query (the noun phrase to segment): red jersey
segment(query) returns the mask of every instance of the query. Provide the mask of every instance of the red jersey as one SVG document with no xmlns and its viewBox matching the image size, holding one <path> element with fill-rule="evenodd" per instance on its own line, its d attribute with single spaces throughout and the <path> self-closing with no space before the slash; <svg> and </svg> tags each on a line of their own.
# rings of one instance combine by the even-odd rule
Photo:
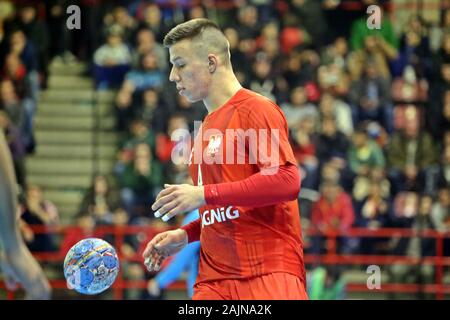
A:
<svg viewBox="0 0 450 320">
<path fill-rule="evenodd" d="M 231 202 L 228 206 L 206 205 L 199 209 L 201 229 L 200 235 L 201 247 L 199 269 L 197 283 L 214 280 L 248 278 L 276 272 L 284 272 L 296 275 L 305 283 L 305 273 L 303 259 L 303 246 L 301 238 L 301 226 L 297 200 L 281 202 L 270 206 L 249 207 L 235 206 Z M 204 185 L 240 181 L 269 168 L 296 163 L 288 138 L 288 128 L 284 115 L 278 106 L 266 98 L 246 89 L 241 89 L 224 105 L 207 115 L 196 138 L 190 161 L 189 170 L 195 185 Z M 276 132 L 276 139 L 271 141 L 272 132 Z"/>
</svg>

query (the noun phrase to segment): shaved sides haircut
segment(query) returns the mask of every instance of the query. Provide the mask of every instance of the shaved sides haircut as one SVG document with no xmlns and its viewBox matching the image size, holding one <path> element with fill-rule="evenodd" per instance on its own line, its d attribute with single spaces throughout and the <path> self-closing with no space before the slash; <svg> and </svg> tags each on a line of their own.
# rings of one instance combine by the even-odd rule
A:
<svg viewBox="0 0 450 320">
<path fill-rule="evenodd" d="M 226 62 L 230 61 L 229 43 L 226 37 L 217 24 L 210 20 L 204 18 L 200 18 L 187 21 L 171 29 L 165 37 L 163 43 L 165 47 L 169 48 L 176 43 L 186 39 L 189 39 L 195 42 L 195 47 L 199 54 L 204 54 L 213 53 L 222 57 Z"/>
</svg>

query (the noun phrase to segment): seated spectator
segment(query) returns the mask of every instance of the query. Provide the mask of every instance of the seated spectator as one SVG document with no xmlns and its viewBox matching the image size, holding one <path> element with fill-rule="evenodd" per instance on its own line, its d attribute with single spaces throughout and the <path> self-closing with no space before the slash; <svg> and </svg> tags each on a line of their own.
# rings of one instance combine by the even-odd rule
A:
<svg viewBox="0 0 450 320">
<path fill-rule="evenodd" d="M 19 129 L 13 125 L 6 112 L 1 110 L 0 111 L 0 129 L 4 132 L 8 146 L 11 152 L 17 183 L 23 188 L 25 188 L 26 179 L 25 162 L 25 156 L 26 152 Z"/>
<path fill-rule="evenodd" d="M 126 211 L 133 217 L 143 215 L 149 215 L 153 217 L 147 206 L 154 202 L 157 193 L 161 190 L 163 178 L 161 165 L 154 157 L 151 149 L 148 144 L 140 143 L 134 146 L 132 161 L 126 164 L 122 171 L 118 173 L 118 179 L 121 192 L 121 197 Z"/>
<path fill-rule="evenodd" d="M 428 74 L 431 67 L 431 54 L 429 41 L 425 23 L 420 16 L 412 16 L 405 28 L 406 28 L 401 36 L 400 43 L 400 47 L 398 57 L 393 64 L 393 76 L 400 76 L 404 71 L 405 67 L 411 65 L 421 78 Z"/>
<path fill-rule="evenodd" d="M 350 142 L 349 141 L 345 134 L 338 130 L 335 118 L 333 117 L 324 117 L 322 120 L 322 125 L 320 134 L 318 138 L 317 144 L 316 151 L 317 156 L 321 164 L 331 161 L 336 163 L 337 167 L 341 169 L 345 168 L 346 162 L 346 157 Z"/>
<path fill-rule="evenodd" d="M 392 86 L 392 98 L 394 102 L 399 103 L 422 103 L 426 102 L 428 93 L 428 84 L 425 79 L 417 79 L 416 73 L 411 65 L 407 65 L 404 69 L 402 77 L 399 77 L 394 80 Z"/>
<path fill-rule="evenodd" d="M 160 92 L 154 89 L 146 89 L 142 94 L 142 102 L 139 106 L 137 113 L 137 117 L 141 118 L 145 123 L 149 124 L 150 127 L 155 134 L 161 133 L 165 130 L 164 124 L 166 123 L 169 116 L 170 112 L 169 106 L 167 106 L 160 95 Z"/>
<path fill-rule="evenodd" d="M 13 82 L 10 80 L 2 80 L 0 83 L 0 109 L 3 109 L 8 115 L 13 125 L 21 130 L 24 126 L 26 115 L 24 108 L 16 92 Z"/>
<path fill-rule="evenodd" d="M 166 70 L 168 67 L 167 51 L 161 44 L 156 42 L 154 33 L 151 29 L 143 28 L 138 31 L 136 35 L 136 44 L 135 48 L 132 53 L 133 68 L 137 70 L 140 66 L 141 61 L 141 56 L 145 55 L 148 51 L 149 52 L 153 53 L 157 60 L 157 64 L 161 70 Z"/>
<path fill-rule="evenodd" d="M 347 41 L 344 37 L 339 37 L 334 40 L 334 42 L 323 50 L 321 56 L 321 65 L 318 70 L 318 82 L 322 92 L 329 92 L 341 97 L 345 97 L 348 93 L 350 86 L 350 77 L 348 74 L 348 61 L 349 53 Z"/>
<path fill-rule="evenodd" d="M 170 116 L 167 125 L 167 132 L 164 134 L 159 134 L 156 139 L 156 156 L 163 164 L 173 162 L 172 155 L 174 149 L 178 143 L 191 144 L 191 136 L 189 133 L 189 127 L 186 118 L 181 114 L 175 113 Z M 181 131 L 176 135 L 173 133 L 177 130 Z M 184 164 L 190 159 L 185 159 Z M 184 133 L 184 136 L 180 136 L 180 133 Z M 188 155 L 190 157 L 190 150 Z"/>
<path fill-rule="evenodd" d="M 20 132 L 22 142 L 28 154 L 34 151 L 35 146 L 35 142 L 33 128 L 33 120 L 36 104 L 31 98 L 25 98 L 21 100 L 16 91 L 13 82 L 10 80 L 6 79 L 0 82 L 0 110 L 5 110 L 13 124 Z"/>
<path fill-rule="evenodd" d="M 107 42 L 95 51 L 94 56 L 94 75 L 97 86 L 100 89 L 104 89 L 117 87 L 122 83 L 124 78 L 130 67 L 131 61 L 131 56 L 130 51 L 126 44 L 123 41 L 123 31 L 120 26 L 114 25 L 108 31 Z"/>
<path fill-rule="evenodd" d="M 135 118 L 132 122 L 130 126 L 130 135 L 127 139 L 123 144 L 122 151 L 120 152 L 131 153 L 136 145 L 141 144 L 146 144 L 152 149 L 150 150 L 155 150 L 155 137 L 154 133 L 147 125 L 144 120 L 139 118 Z"/>
<path fill-rule="evenodd" d="M 436 183 L 436 187 L 441 187 L 450 186 L 450 145 L 444 145 L 443 148 L 443 153 L 441 162 L 439 168 L 437 172 Z"/>
<path fill-rule="evenodd" d="M 199 102 L 191 103 L 186 97 L 181 95 L 177 95 L 176 99 L 176 109 L 172 112 L 184 116 L 187 120 L 190 132 L 194 131 L 195 127 L 195 122 L 203 121 L 203 120 L 207 113 L 206 109 L 204 107 L 203 103 Z"/>
<path fill-rule="evenodd" d="M 365 74 L 365 66 L 369 63 L 374 65 L 381 77 L 390 80 L 391 76 L 389 65 L 391 61 L 395 60 L 397 57 L 397 50 L 390 48 L 388 44 L 381 38 L 374 36 L 369 36 L 364 41 L 364 48 L 351 52 L 349 56 L 349 73 L 352 81 L 357 81 Z"/>
<path fill-rule="evenodd" d="M 21 99 L 32 96 L 31 89 L 31 85 L 27 76 L 27 71 L 25 66 L 18 55 L 10 53 L 12 54 L 8 54 L 5 60 L 4 68 L 2 74 L 2 79 L 12 81 L 17 94 Z"/>
<path fill-rule="evenodd" d="M 403 228 L 408 229 L 412 228 L 417 216 L 419 211 L 420 197 L 417 192 L 406 191 L 408 192 L 400 192 L 395 196 L 391 219 L 393 227 L 398 228 Z M 410 242 L 410 237 L 397 237 L 393 239 L 395 245 L 393 245 L 393 255 L 403 255 L 407 254 L 408 249 Z"/>
<path fill-rule="evenodd" d="M 165 75 L 158 64 L 158 61 L 155 56 L 154 52 L 145 52 L 140 58 L 140 66 L 138 69 L 129 71 L 125 76 L 125 83 L 130 83 L 135 92 L 141 92 L 147 89 L 156 89 L 160 88 L 164 85 L 165 79 Z"/>
<path fill-rule="evenodd" d="M 302 188 L 316 190 L 318 189 L 318 182 L 319 162 L 316 156 L 316 143 L 317 137 L 315 131 L 315 123 L 313 118 L 309 116 L 305 116 L 304 118 L 301 118 L 298 125 L 296 124 L 292 134 L 292 146 L 295 157 L 300 165 L 300 168 L 302 172 Z"/>
<path fill-rule="evenodd" d="M 437 164 L 437 158 L 436 147 L 430 134 L 420 129 L 419 120 L 413 117 L 406 120 L 404 130 L 397 130 L 393 135 L 390 143 L 387 148 L 387 156 L 389 171 L 388 175 L 394 189 L 394 193 L 405 190 L 415 190 L 419 191 L 432 192 L 433 188 L 433 178 L 435 170 L 434 166 Z"/>
<path fill-rule="evenodd" d="M 326 92 L 324 92 L 321 97 L 320 101 L 319 106 L 320 113 L 322 117 L 331 117 L 336 119 L 336 125 L 339 131 L 340 131 L 349 137 L 353 134 L 354 126 L 352 116 L 352 111 L 350 107 L 347 103 L 331 94 Z"/>
<path fill-rule="evenodd" d="M 134 89 L 130 83 L 125 83 L 118 92 L 115 99 L 116 111 L 116 121 L 118 130 L 122 131 L 126 131 L 130 125 L 130 123 L 135 116 L 136 110 L 136 104 L 133 100 L 133 95 Z"/>
<path fill-rule="evenodd" d="M 442 232 L 446 232 L 450 231 L 450 192 L 447 187 L 443 186 L 438 191 L 438 200 L 434 204 L 431 209 L 431 216 L 435 226 L 438 231 Z"/>
<path fill-rule="evenodd" d="M 382 19 L 380 28 L 374 28 L 369 29 L 367 26 L 367 20 L 366 16 L 360 18 L 354 21 L 351 27 L 350 41 L 351 49 L 354 50 L 358 50 L 364 47 L 364 44 L 367 38 L 373 38 L 380 39 L 377 41 L 380 41 L 386 54 L 394 55 L 399 47 L 399 42 L 394 30 L 393 24 L 387 17 L 389 16 L 382 10 L 381 11 L 381 15 Z M 383 9 L 380 5 L 379 7 L 380 9 Z"/>
<path fill-rule="evenodd" d="M 55 228 L 59 226 L 59 215 L 56 206 L 50 201 L 44 198 L 42 191 L 37 185 L 27 185 L 26 189 L 25 200 L 23 206 L 23 211 L 21 218 L 25 224 L 31 227 L 36 226 L 41 226 L 46 229 L 38 231 L 31 230 L 32 237 L 26 243 L 31 252 L 45 252 L 56 251 Z"/>
<path fill-rule="evenodd" d="M 92 184 L 85 194 L 79 209 L 79 214 L 89 214 L 94 218 L 96 225 L 111 224 L 113 212 L 121 206 L 120 197 L 118 193 L 112 188 L 107 178 L 103 174 L 95 176 Z"/>
<path fill-rule="evenodd" d="M 72 225 L 66 228 L 63 238 L 60 245 L 59 254 L 61 257 L 65 257 L 68 251 L 77 243 L 82 240 L 86 238 L 101 238 L 104 236 L 100 232 L 96 231 L 96 227 L 94 218 L 88 214 L 82 214 L 76 217 L 76 225 Z"/>
<path fill-rule="evenodd" d="M 115 25 L 119 26 L 123 31 L 123 38 L 126 42 L 130 39 L 136 28 L 137 24 L 135 20 L 128 12 L 126 8 L 118 6 L 105 15 L 103 20 L 105 25 L 106 33 L 107 35 L 109 28 Z"/>
<path fill-rule="evenodd" d="M 272 67 L 272 63 L 265 53 L 261 52 L 258 52 L 252 66 L 252 72 L 251 77 L 249 80 L 248 87 L 252 90 L 264 96 L 273 101 L 276 101 L 275 92 L 275 85 L 274 71 Z"/>
<path fill-rule="evenodd" d="M 310 116 L 313 120 L 314 124 L 318 121 L 319 113 L 316 106 L 308 101 L 306 90 L 303 86 L 298 86 L 293 88 L 292 88 L 289 102 L 281 105 L 281 107 L 285 115 L 288 125 L 290 129 L 296 130 L 303 119 Z"/>
<path fill-rule="evenodd" d="M 364 73 L 360 80 L 354 81 L 351 86 L 349 97 L 352 107 L 354 115 L 354 122 L 358 123 L 365 120 L 372 120 L 377 121 L 386 129 L 388 133 L 392 132 L 393 121 L 392 114 L 393 110 L 390 94 L 390 81 L 379 73 L 379 71 L 373 62 L 368 62 L 365 66 Z"/>
<path fill-rule="evenodd" d="M 431 218 L 434 224 L 434 227 L 440 232 L 450 232 L 450 193 L 448 185 L 441 187 L 438 191 L 438 199 L 431 209 Z M 444 255 L 448 257 L 450 254 L 450 239 L 445 237 L 444 242 Z"/>
<path fill-rule="evenodd" d="M 389 227 L 392 208 L 388 196 L 384 195 L 379 181 L 375 180 L 371 180 L 368 195 L 361 202 L 357 202 L 355 210 L 357 214 L 355 226 L 359 227 L 368 228 L 372 230 Z M 360 241 L 360 254 L 377 254 L 386 253 L 389 238 L 380 237 L 363 237 Z"/>
<path fill-rule="evenodd" d="M 317 254 L 323 252 L 323 247 L 325 239 L 324 236 L 330 231 L 337 231 L 346 234 L 353 224 L 355 219 L 354 209 L 353 209 L 351 197 L 341 189 L 341 187 L 334 181 L 330 180 L 326 180 L 322 182 L 320 190 L 321 194 L 320 199 L 313 205 L 311 219 L 312 224 L 323 235 L 312 238 L 312 253 Z M 345 236 L 339 236 L 338 241 L 337 252 L 342 254 L 351 253 L 354 249 L 354 242 L 349 238 Z"/>
<path fill-rule="evenodd" d="M 384 168 L 385 164 L 385 160 L 384 155 L 380 147 L 369 137 L 366 129 L 361 125 L 354 133 L 352 141 L 348 154 L 348 160 L 350 169 L 352 173 L 356 175 L 367 176 L 371 170 Z"/>
</svg>

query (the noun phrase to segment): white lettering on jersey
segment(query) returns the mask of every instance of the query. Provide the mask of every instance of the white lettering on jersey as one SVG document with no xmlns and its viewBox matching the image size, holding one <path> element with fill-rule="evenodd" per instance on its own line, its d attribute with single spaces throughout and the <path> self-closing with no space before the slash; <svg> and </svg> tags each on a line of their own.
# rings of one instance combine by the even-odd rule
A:
<svg viewBox="0 0 450 320">
<path fill-rule="evenodd" d="M 240 215 L 238 210 L 236 209 L 232 210 L 232 206 L 226 207 L 228 208 L 223 207 L 204 211 L 202 215 L 202 228 L 209 225 L 213 224 L 217 222 L 220 223 L 229 220 L 237 219 Z"/>
</svg>

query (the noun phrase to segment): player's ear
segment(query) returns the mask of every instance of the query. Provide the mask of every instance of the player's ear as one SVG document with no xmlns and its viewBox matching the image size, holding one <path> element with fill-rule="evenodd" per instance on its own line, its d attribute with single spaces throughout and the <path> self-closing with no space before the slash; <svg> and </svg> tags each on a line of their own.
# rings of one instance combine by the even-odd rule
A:
<svg viewBox="0 0 450 320">
<path fill-rule="evenodd" d="M 218 63 L 216 55 L 210 54 L 208 56 L 208 69 L 210 73 L 214 73 L 217 67 L 217 63 Z"/>
</svg>

